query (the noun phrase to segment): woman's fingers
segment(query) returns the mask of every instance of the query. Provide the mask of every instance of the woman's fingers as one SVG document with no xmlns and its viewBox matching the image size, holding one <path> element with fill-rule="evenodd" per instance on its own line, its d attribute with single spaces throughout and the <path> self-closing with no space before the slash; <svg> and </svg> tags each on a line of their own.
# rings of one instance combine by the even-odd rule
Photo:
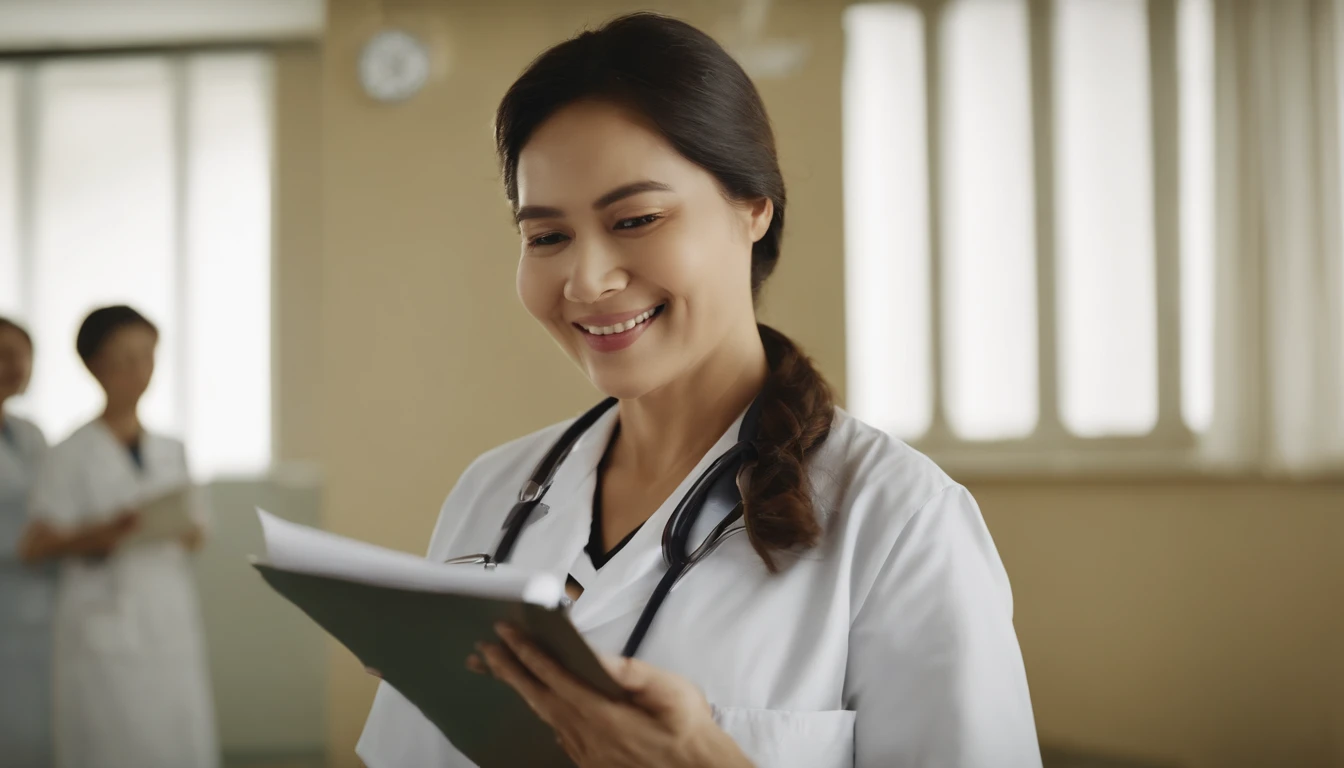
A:
<svg viewBox="0 0 1344 768">
<path fill-rule="evenodd" d="M 465 665 L 468 670 L 477 674 L 488 674 L 489 671 L 480 655 L 476 653 L 472 653 L 467 657 Z"/>
<path fill-rule="evenodd" d="M 667 715 L 686 716 L 709 712 L 709 706 L 700 690 L 684 678 L 637 659 L 605 655 L 601 655 L 599 659 L 615 681 L 632 694 L 632 701 L 642 709 L 656 716 L 662 717 Z"/>
<path fill-rule="evenodd" d="M 140 514 L 139 510 L 135 509 L 127 509 L 119 513 L 107 522 L 107 526 L 110 530 L 120 532 L 128 532 L 134 529 L 138 525 Z"/>
<path fill-rule="evenodd" d="M 556 699 L 553 693 L 524 667 L 509 648 L 493 643 L 478 643 L 477 650 L 491 674 L 515 690 L 542 720 L 553 727 L 556 725 Z"/>
<path fill-rule="evenodd" d="M 589 706 L 607 699 L 573 676 L 550 656 L 528 640 L 516 629 L 506 624 L 496 624 L 496 630 L 513 654 L 536 679 L 563 699 L 577 706 Z"/>
<path fill-rule="evenodd" d="M 614 681 L 627 690 L 634 692 L 638 691 L 642 683 L 640 677 L 631 670 L 631 664 L 634 660 L 627 657 L 605 654 L 598 654 L 599 661 Z"/>
</svg>

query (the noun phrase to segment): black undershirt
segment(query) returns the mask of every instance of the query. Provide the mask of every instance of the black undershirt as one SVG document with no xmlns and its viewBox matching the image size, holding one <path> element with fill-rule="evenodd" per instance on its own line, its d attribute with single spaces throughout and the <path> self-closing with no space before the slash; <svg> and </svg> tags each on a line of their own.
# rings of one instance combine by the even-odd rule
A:
<svg viewBox="0 0 1344 768">
<path fill-rule="evenodd" d="M 619 422 L 597 467 L 597 479 L 593 499 L 589 541 L 585 548 L 595 569 L 599 570 L 617 554 L 638 532 L 642 525 L 636 527 L 610 550 L 606 551 L 603 545 L 604 540 L 602 520 L 603 512 L 602 497 L 603 477 L 619 432 Z"/>
<path fill-rule="evenodd" d="M 132 460 L 138 470 L 143 471 L 144 467 L 142 448 L 142 441 L 138 438 L 133 442 L 126 446 Z"/>
</svg>

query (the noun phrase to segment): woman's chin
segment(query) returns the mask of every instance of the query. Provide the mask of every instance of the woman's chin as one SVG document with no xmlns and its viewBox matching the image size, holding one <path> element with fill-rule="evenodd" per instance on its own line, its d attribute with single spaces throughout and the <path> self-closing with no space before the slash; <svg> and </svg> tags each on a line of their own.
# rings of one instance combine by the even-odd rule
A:
<svg viewBox="0 0 1344 768">
<path fill-rule="evenodd" d="M 640 371 L 637 366 L 607 363 L 603 365 L 588 365 L 587 369 L 588 377 L 594 387 L 607 396 L 625 400 L 636 399 L 656 389 L 660 383 L 652 373 L 646 369 Z"/>
</svg>

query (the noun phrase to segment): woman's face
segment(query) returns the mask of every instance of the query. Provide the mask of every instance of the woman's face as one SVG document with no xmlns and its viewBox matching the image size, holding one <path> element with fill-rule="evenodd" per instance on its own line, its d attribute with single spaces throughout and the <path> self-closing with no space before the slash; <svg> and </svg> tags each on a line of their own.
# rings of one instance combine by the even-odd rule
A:
<svg viewBox="0 0 1344 768">
<path fill-rule="evenodd" d="M 602 392 L 625 399 L 640 397 L 694 371 L 746 323 L 754 332 L 754 310 L 750 284 L 751 245 L 766 233 L 772 213 L 771 202 L 737 203 L 728 200 L 713 175 L 684 158 L 639 113 L 605 102 L 578 102 L 559 111 L 540 126 L 520 152 L 517 173 L 522 254 L 517 275 L 518 292 L 527 310 L 542 324 Z"/>
<path fill-rule="evenodd" d="M 33 351 L 28 341 L 22 333 L 8 326 L 0 328 L 0 403 L 16 395 L 22 394 L 26 389 L 32 373 Z"/>
<path fill-rule="evenodd" d="M 154 358 L 158 337 L 154 331 L 144 325 L 128 325 L 115 330 L 105 341 L 95 356 L 90 360 L 89 367 L 94 376 L 106 393 L 109 401 L 115 403 L 133 403 L 139 400 L 149 386 L 154 369 Z"/>
</svg>

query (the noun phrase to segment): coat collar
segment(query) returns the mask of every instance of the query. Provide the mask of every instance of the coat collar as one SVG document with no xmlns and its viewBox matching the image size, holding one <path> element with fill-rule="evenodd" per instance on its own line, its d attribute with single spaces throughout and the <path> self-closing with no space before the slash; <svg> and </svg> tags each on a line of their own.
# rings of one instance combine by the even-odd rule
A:
<svg viewBox="0 0 1344 768">
<path fill-rule="evenodd" d="M 643 607 L 666 567 L 662 549 L 663 533 L 675 508 L 694 483 L 716 459 L 735 445 L 742 418 L 741 414 L 622 549 L 600 571 L 594 568 L 584 548 L 588 540 L 592 517 L 592 504 L 597 482 L 596 468 L 611 438 L 620 413 L 618 407 L 607 413 L 584 434 L 559 470 L 545 501 L 551 505 L 547 515 L 529 526 L 520 537 L 513 560 L 518 564 L 551 572 L 562 578 L 572 574 L 584 587 L 584 593 L 574 605 L 570 616 L 581 632 Z M 732 501 L 715 494 L 704 507 L 693 529 L 692 547 L 732 509 Z"/>
</svg>

